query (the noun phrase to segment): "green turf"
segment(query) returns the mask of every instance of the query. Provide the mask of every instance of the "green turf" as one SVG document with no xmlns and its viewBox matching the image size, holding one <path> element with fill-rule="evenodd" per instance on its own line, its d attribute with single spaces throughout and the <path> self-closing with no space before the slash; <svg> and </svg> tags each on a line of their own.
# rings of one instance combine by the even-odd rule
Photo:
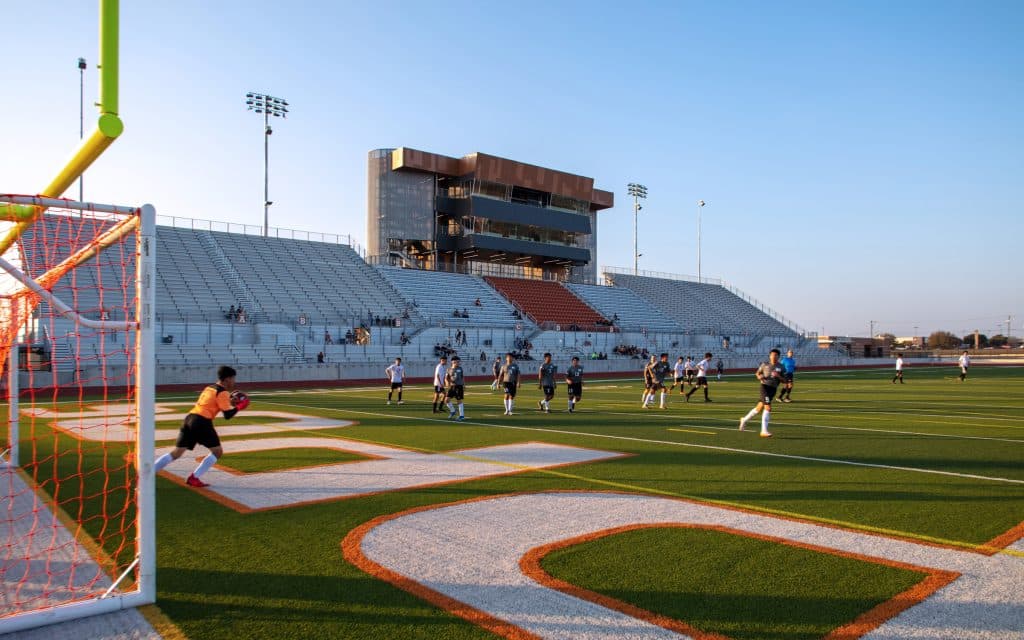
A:
<svg viewBox="0 0 1024 640">
<path fill-rule="evenodd" d="M 375 517 L 414 507 L 502 493 L 551 489 L 627 490 L 726 502 L 751 509 L 779 510 L 804 518 L 840 521 L 850 527 L 893 530 L 903 535 L 966 544 L 982 544 L 1024 520 L 1024 483 L 1024 437 L 1024 369 L 973 367 L 967 383 L 956 382 L 954 368 L 932 369 L 909 367 L 905 386 L 890 384 L 891 371 L 798 373 L 793 404 L 777 405 L 772 422 L 775 439 L 735 431 L 736 422 L 754 403 L 758 388 L 752 376 L 731 377 L 710 387 L 714 403 L 681 403 L 676 395 L 667 410 L 641 410 L 638 383 L 590 381 L 577 414 L 564 413 L 564 388 L 559 388 L 552 415 L 533 410 L 539 391 L 524 384 L 513 417 L 502 416 L 501 396 L 481 384 L 470 385 L 466 401 L 467 423 L 453 423 L 430 413 L 430 389 L 424 385 L 407 385 L 404 406 L 386 406 L 382 389 L 344 389 L 328 393 L 251 393 L 260 408 L 359 421 L 348 428 L 302 431 L 283 428 L 270 436 L 339 437 L 439 452 L 531 440 L 619 451 L 633 455 L 602 462 L 242 515 L 194 491 L 161 478 L 157 480 L 158 605 L 193 640 L 251 638 L 482 638 L 494 636 L 344 562 L 338 544 L 351 529 Z M 101 469 L 105 455 L 116 460 L 118 447 L 94 448 L 80 456 L 69 437 L 42 438 L 41 453 L 58 446 L 60 470 Z M 103 512 L 92 491 L 104 482 L 100 474 L 87 474 L 84 486 L 61 486 L 60 499 L 72 506 L 80 494 L 83 514 Z M 759 578 L 746 567 L 736 578 L 754 589 Z M 36 467 L 43 486 L 54 468 L 51 460 Z M 840 461 L 906 467 L 902 470 L 844 464 Z M 737 620 L 738 627 L 756 635 L 755 621 Z M 232 439 L 225 437 L 226 464 L 233 464 Z M 93 536 L 103 533 L 95 517 L 85 527 Z M 190 401 L 195 395 L 163 394 L 160 399 Z M 763 453 L 810 457 L 822 460 L 768 457 Z M 670 428 L 692 429 L 703 433 L 673 432 Z M 923 469 L 961 475 L 922 473 Z M 23 430 L 23 451 L 30 435 Z"/>
<path fill-rule="evenodd" d="M 333 449 L 303 448 L 283 449 L 233 453 L 218 460 L 218 466 L 223 466 L 244 473 L 254 473 L 357 461 L 370 459 L 362 455 L 346 451 Z"/>
<path fill-rule="evenodd" d="M 718 531 L 670 527 L 635 530 L 603 537 L 552 552 L 540 561 L 543 569 L 553 577 L 695 627 L 701 631 L 722 634 L 738 640 L 809 640 L 821 637 L 923 580 L 926 574 Z"/>
</svg>

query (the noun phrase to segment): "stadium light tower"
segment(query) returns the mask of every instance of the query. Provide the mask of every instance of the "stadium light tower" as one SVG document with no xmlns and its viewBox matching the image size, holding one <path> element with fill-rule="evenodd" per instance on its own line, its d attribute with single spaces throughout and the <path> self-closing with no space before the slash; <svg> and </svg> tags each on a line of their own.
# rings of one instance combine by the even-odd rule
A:
<svg viewBox="0 0 1024 640">
<path fill-rule="evenodd" d="M 80 141 L 84 136 L 84 71 L 87 67 L 86 59 L 80 57 L 77 61 L 77 67 L 80 72 Z M 84 201 L 84 172 L 79 178 L 79 201 Z"/>
<path fill-rule="evenodd" d="M 264 165 L 265 172 L 264 187 L 264 215 L 263 236 L 269 236 L 269 206 L 273 203 L 269 199 L 269 139 L 273 131 L 269 123 L 270 116 L 286 118 L 289 111 L 287 100 L 259 93 L 249 92 L 246 96 L 247 109 L 256 113 L 264 115 L 264 132 L 265 142 Z"/>
<path fill-rule="evenodd" d="M 698 283 L 702 282 L 701 277 L 701 216 L 702 210 L 705 205 L 705 201 L 699 199 L 697 202 L 697 249 L 697 271 Z"/>
<path fill-rule="evenodd" d="M 647 188 L 643 185 L 635 183 L 628 183 L 628 193 L 634 197 L 634 227 L 633 231 L 634 247 L 633 253 L 634 261 L 634 275 L 638 275 L 638 259 L 640 255 L 638 251 L 637 222 L 638 220 L 638 212 L 643 208 L 639 203 L 639 199 L 646 199 L 647 195 Z"/>
</svg>

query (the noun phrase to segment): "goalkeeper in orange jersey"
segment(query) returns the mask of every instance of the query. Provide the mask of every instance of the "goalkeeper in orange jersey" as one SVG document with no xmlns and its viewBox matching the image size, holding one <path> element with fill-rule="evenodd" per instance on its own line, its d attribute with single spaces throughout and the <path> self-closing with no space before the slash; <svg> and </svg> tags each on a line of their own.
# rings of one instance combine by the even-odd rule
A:
<svg viewBox="0 0 1024 640">
<path fill-rule="evenodd" d="M 218 383 L 207 386 L 200 395 L 195 405 L 186 416 L 178 436 L 175 449 L 157 459 L 154 464 L 154 473 L 159 472 L 171 462 L 177 459 L 187 450 L 193 450 L 196 444 L 200 444 L 209 449 L 211 455 L 205 457 L 186 481 L 187 485 L 194 487 L 204 487 L 209 486 L 200 480 L 201 476 L 223 456 L 223 450 L 213 422 L 218 413 L 223 412 L 224 419 L 230 419 L 249 405 L 249 399 L 245 394 L 235 390 L 236 370 L 226 365 L 217 369 Z"/>
</svg>

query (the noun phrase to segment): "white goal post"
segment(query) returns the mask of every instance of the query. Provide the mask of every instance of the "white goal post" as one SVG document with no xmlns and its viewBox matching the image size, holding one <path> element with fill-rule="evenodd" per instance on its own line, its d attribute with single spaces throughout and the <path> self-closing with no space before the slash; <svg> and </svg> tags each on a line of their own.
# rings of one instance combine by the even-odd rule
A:
<svg viewBox="0 0 1024 640">
<path fill-rule="evenodd" d="M 5 387 L 8 415 L 0 453 L 0 634 L 156 602 L 155 489 L 153 468 L 155 381 L 155 294 L 156 256 L 155 209 L 150 205 L 126 207 L 49 198 L 0 194 L 0 206 L 31 212 L 32 224 L 10 243 L 0 259 L 0 348 L 8 367 Z M 0 221 L 0 237 L 17 234 L 15 218 Z"/>
</svg>

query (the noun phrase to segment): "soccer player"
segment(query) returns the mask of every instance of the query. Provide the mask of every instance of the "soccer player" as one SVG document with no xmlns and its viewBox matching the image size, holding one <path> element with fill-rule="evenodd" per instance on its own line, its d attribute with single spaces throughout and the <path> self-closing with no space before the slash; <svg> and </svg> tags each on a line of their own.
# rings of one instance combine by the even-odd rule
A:
<svg viewBox="0 0 1024 640">
<path fill-rule="evenodd" d="M 440 407 L 444 401 L 445 397 L 445 380 L 447 368 L 447 357 L 443 355 L 439 357 L 439 361 L 435 368 L 433 383 L 434 387 L 434 392 L 432 409 L 432 413 L 438 413 Z"/>
<path fill-rule="evenodd" d="M 499 375 L 504 388 L 505 397 L 504 401 L 505 411 L 504 415 L 513 415 L 514 400 L 517 393 L 520 382 L 520 370 L 518 365 L 515 361 L 514 355 L 510 352 L 505 355 L 505 365 L 502 367 Z"/>
<path fill-rule="evenodd" d="M 464 400 L 464 375 L 459 356 L 452 357 L 451 365 L 448 369 L 446 374 L 447 390 L 447 401 L 446 405 L 449 411 L 449 420 L 454 419 L 456 415 L 456 410 L 453 406 L 452 400 L 457 400 L 457 404 L 458 416 L 457 421 L 461 422 L 465 420 L 463 398 Z"/>
<path fill-rule="evenodd" d="M 796 367 L 796 363 L 792 349 L 788 349 L 785 357 L 782 357 L 780 361 L 784 369 L 784 375 L 782 389 L 779 394 L 779 400 L 785 403 L 791 402 L 791 395 Z"/>
<path fill-rule="evenodd" d="M 685 386 L 685 375 L 684 360 L 682 356 L 679 356 L 673 368 L 673 383 L 668 391 L 671 392 L 678 385 L 680 388 L 680 395 L 684 394 Z"/>
<path fill-rule="evenodd" d="M 500 387 L 500 375 L 502 364 L 500 356 L 496 356 L 494 361 L 492 364 L 492 368 L 493 380 L 491 386 L 491 390 L 498 390 Z"/>
<path fill-rule="evenodd" d="M 656 356 L 652 354 L 648 363 L 646 363 L 643 371 L 644 387 L 644 393 L 642 403 L 642 408 L 648 408 L 649 401 L 653 399 L 654 393 L 654 370 L 657 360 Z"/>
<path fill-rule="evenodd" d="M 784 369 L 779 361 L 780 351 L 776 349 L 772 349 L 769 355 L 769 361 L 760 365 L 756 372 L 756 376 L 760 383 L 760 398 L 756 406 L 739 421 L 739 430 L 743 431 L 747 422 L 763 409 L 760 436 L 766 438 L 773 436 L 768 430 L 770 419 L 771 403 L 775 396 L 779 385 L 784 375 Z"/>
<path fill-rule="evenodd" d="M 235 369 L 226 365 L 218 368 L 217 373 L 218 380 L 216 384 L 209 385 L 202 391 L 196 403 L 186 416 L 179 432 L 175 447 L 172 451 L 158 458 L 154 464 L 154 473 L 159 472 L 171 462 L 178 459 L 186 450 L 193 450 L 196 444 L 200 444 L 207 448 L 210 452 L 187 478 L 186 485 L 193 487 L 205 487 L 209 485 L 200 480 L 201 476 L 223 456 L 223 450 L 213 422 L 218 413 L 223 413 L 224 418 L 229 420 L 248 405 L 248 401 L 233 393 L 237 374 Z"/>
<path fill-rule="evenodd" d="M 717 381 L 721 381 L 724 371 L 724 365 L 723 361 L 719 358 L 716 365 L 717 371 Z"/>
<path fill-rule="evenodd" d="M 653 379 L 651 385 L 651 390 L 648 397 L 648 403 L 652 402 L 656 393 L 660 390 L 660 403 L 659 408 L 666 409 L 665 401 L 666 402 L 667 391 L 664 384 L 665 379 L 672 368 L 668 361 L 668 354 L 663 352 L 658 360 L 651 365 Z"/>
<path fill-rule="evenodd" d="M 537 403 L 540 410 L 550 414 L 550 402 L 553 398 L 555 393 L 555 376 L 557 373 L 557 366 L 552 363 L 552 357 L 550 353 L 544 353 L 542 363 L 539 368 L 538 375 L 538 388 L 542 389 L 545 397 Z"/>
<path fill-rule="evenodd" d="M 575 405 L 581 400 L 583 384 L 583 369 L 580 365 L 580 358 L 575 356 L 571 360 L 571 364 L 566 373 L 566 381 L 568 389 L 568 412 L 573 413 L 575 409 Z"/>
<path fill-rule="evenodd" d="M 892 380 L 892 382 L 894 385 L 898 379 L 901 385 L 903 383 L 903 367 L 904 363 L 903 359 L 902 354 L 898 354 L 896 359 L 895 366 L 895 374 Z"/>
<path fill-rule="evenodd" d="M 403 381 L 405 369 L 403 365 L 400 357 L 396 357 L 394 363 L 386 368 L 385 372 L 390 382 L 390 387 L 387 398 L 387 404 L 390 405 L 392 400 L 393 394 L 397 388 L 398 396 L 397 404 L 403 404 L 402 398 L 403 386 Z"/>
<path fill-rule="evenodd" d="M 691 395 L 699 388 L 703 388 L 704 400 L 707 403 L 712 402 L 708 396 L 709 392 L 709 388 L 707 376 L 710 371 L 712 354 L 708 352 L 704 354 L 704 359 L 697 363 L 696 368 L 696 379 L 695 384 L 685 396 L 686 402 L 688 402 Z"/>
<path fill-rule="evenodd" d="M 686 382 L 692 385 L 693 383 L 694 373 L 695 367 L 692 356 L 688 355 L 685 362 L 684 367 L 684 371 Z"/>
<path fill-rule="evenodd" d="M 970 358 L 967 350 L 964 350 L 961 356 L 959 357 L 958 362 L 961 372 L 959 378 L 960 382 L 964 382 L 967 376 L 969 365 L 970 367 Z"/>
</svg>

